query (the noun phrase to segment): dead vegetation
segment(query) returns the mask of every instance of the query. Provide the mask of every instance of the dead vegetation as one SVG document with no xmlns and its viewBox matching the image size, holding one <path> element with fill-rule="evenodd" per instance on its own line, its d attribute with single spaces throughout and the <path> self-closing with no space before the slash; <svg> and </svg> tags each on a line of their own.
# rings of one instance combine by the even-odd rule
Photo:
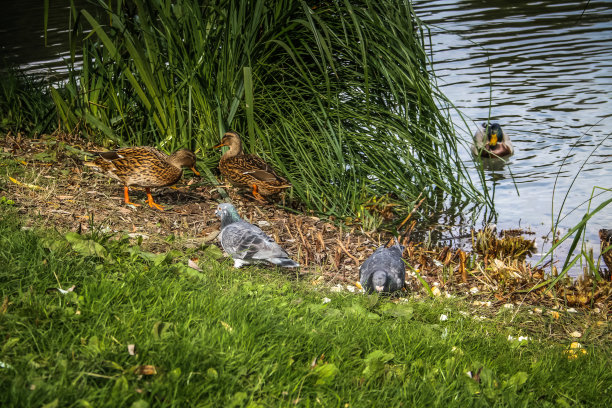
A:
<svg viewBox="0 0 612 408">
<path fill-rule="evenodd" d="M 142 247 L 154 252 L 167 251 L 172 245 L 195 248 L 215 244 L 219 223 L 214 214 L 217 205 L 227 194 L 243 218 L 257 225 L 285 247 L 295 260 L 302 265 L 301 274 L 316 285 L 354 285 L 358 278 L 360 265 L 379 246 L 388 242 L 392 235 L 386 232 L 366 232 L 357 224 L 347 226 L 313 216 L 294 214 L 272 204 L 264 205 L 241 195 L 233 188 L 222 190 L 208 179 L 184 177 L 177 186 L 153 190 L 154 199 L 166 207 L 164 212 L 149 208 L 144 202 L 144 190 L 133 189 L 133 201 L 144 205 L 138 207 L 124 206 L 121 185 L 108 177 L 82 166 L 85 151 L 100 149 L 78 138 L 63 133 L 36 139 L 29 139 L 7 135 L 0 144 L 0 195 L 15 202 L 27 226 L 37 226 L 65 231 L 87 232 L 95 227 L 111 233 L 126 234 L 133 238 L 142 240 Z M 410 234 L 405 234 L 402 243 L 407 247 L 404 255 L 408 263 L 407 291 L 424 291 L 432 295 L 467 296 L 478 302 L 492 302 L 493 307 L 511 303 L 521 303 L 566 308 L 576 307 L 596 310 L 608 317 L 612 310 L 612 282 L 584 276 L 575 281 L 569 278 L 561 279 L 552 287 L 547 283 L 555 266 L 533 267 L 527 260 L 534 248 L 533 240 L 522 230 L 505 231 L 498 235 L 494 230 L 472 232 L 472 251 L 411 241 Z"/>
</svg>

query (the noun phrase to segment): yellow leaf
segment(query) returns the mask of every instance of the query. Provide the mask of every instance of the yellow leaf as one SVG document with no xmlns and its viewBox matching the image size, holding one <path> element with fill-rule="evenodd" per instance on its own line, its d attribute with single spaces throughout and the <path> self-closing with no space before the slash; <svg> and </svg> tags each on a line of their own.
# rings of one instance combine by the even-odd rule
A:
<svg viewBox="0 0 612 408">
<path fill-rule="evenodd" d="M 135 370 L 135 374 L 140 375 L 153 375 L 157 374 L 156 367 L 152 365 L 140 365 L 142 366 L 138 366 Z"/>
<path fill-rule="evenodd" d="M 39 186 L 31 184 L 25 183 L 23 183 L 9 176 L 10 181 L 17 185 L 26 187 L 32 189 L 39 190 L 43 190 L 43 188 Z"/>
</svg>

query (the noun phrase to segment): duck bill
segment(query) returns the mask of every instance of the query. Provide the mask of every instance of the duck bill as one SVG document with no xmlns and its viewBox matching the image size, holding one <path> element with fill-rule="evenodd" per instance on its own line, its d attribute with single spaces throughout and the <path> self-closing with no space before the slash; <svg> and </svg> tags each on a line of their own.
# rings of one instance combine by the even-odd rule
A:
<svg viewBox="0 0 612 408">
<path fill-rule="evenodd" d="M 225 143 L 221 143 L 217 145 L 212 147 L 214 148 L 212 149 L 216 149 L 227 145 Z"/>
<path fill-rule="evenodd" d="M 495 133 L 491 135 L 489 143 L 490 147 L 495 147 L 497 144 L 498 140 L 497 133 L 496 135 Z"/>
<path fill-rule="evenodd" d="M 200 173 L 196 170 L 195 166 L 194 166 L 190 168 L 195 175 L 200 176 Z"/>
</svg>

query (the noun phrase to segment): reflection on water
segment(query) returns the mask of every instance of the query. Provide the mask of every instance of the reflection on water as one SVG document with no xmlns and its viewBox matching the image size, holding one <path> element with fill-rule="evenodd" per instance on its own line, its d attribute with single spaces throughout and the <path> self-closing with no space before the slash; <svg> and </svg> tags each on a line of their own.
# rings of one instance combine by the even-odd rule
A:
<svg viewBox="0 0 612 408">
<path fill-rule="evenodd" d="M 528 227 L 536 231 L 539 244 L 560 210 L 563 217 L 560 226 L 565 232 L 580 220 L 586 208 L 586 202 L 597 187 L 612 188 L 612 136 L 612 16 L 612 1 L 576 1 L 438 0 L 414 0 L 416 12 L 424 21 L 433 25 L 431 38 L 436 72 L 445 95 L 474 122 L 467 130 L 456 114 L 453 120 L 468 142 L 462 159 L 470 166 L 473 178 L 477 180 L 468 147 L 477 124 L 487 120 L 490 111 L 492 120 L 497 121 L 510 136 L 516 152 L 506 163 L 488 159 L 484 163 L 489 188 L 495 188 L 496 220 L 500 228 Z M 43 47 L 43 0 L 23 0 L 4 3 L 0 19 L 0 54 L 32 72 L 46 75 L 64 71 L 68 55 L 69 0 L 50 1 L 48 47 Z M 599 253 L 597 229 L 612 228 L 612 206 L 589 221 L 586 235 L 595 253 Z M 451 206 L 458 209 L 459 215 L 445 214 L 440 221 L 448 225 L 464 225 L 473 217 L 464 204 Z M 612 195 L 606 192 L 592 201 L 591 208 Z M 76 0 L 78 9 L 90 3 L 85 0 Z M 458 228 L 458 234 L 467 232 L 467 228 Z"/>
<path fill-rule="evenodd" d="M 489 188 L 495 187 L 495 203 L 498 214 L 497 223 L 500 228 L 527 227 L 537 232 L 537 241 L 541 249 L 542 237 L 550 228 L 553 216 L 562 215 L 561 230 L 566 231 L 581 220 L 593 192 L 600 195 L 591 202 L 591 209 L 612 195 L 596 187 L 612 188 L 612 71 L 612 1 L 568 1 L 485 1 L 415 0 L 415 10 L 422 20 L 433 25 L 431 38 L 436 71 L 444 94 L 473 121 L 467 130 L 457 114 L 454 121 L 466 139 L 470 139 L 478 123 L 486 121 L 490 110 L 492 120 L 499 122 L 509 135 L 517 152 L 505 162 L 488 160 L 483 163 Z M 589 221 L 586 236 L 595 253 L 599 254 L 597 229 L 612 227 L 612 207 L 608 207 Z M 473 170 L 470 154 L 466 151 L 463 158 Z M 581 273 L 576 267 L 571 274 Z"/>
</svg>

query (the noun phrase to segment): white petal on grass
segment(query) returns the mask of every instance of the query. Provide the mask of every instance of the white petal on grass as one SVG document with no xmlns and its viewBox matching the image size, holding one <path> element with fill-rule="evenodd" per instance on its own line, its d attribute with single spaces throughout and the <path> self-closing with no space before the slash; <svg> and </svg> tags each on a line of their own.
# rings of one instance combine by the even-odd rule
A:
<svg viewBox="0 0 612 408">
<path fill-rule="evenodd" d="M 448 320 L 448 316 L 444 314 L 441 314 L 439 319 L 440 321 L 444 321 Z"/>
<path fill-rule="evenodd" d="M 188 262 L 188 266 L 193 269 L 198 270 L 196 271 L 202 272 L 202 270 L 196 262 L 191 259 L 189 259 Z"/>
<path fill-rule="evenodd" d="M 0 368 L 4 368 L 11 369 L 14 368 L 9 364 L 2 361 L 0 361 Z"/>
<path fill-rule="evenodd" d="M 56 289 L 62 294 L 67 294 L 71 292 L 75 289 L 75 285 L 74 285 L 66 290 L 59 288 Z"/>
</svg>

